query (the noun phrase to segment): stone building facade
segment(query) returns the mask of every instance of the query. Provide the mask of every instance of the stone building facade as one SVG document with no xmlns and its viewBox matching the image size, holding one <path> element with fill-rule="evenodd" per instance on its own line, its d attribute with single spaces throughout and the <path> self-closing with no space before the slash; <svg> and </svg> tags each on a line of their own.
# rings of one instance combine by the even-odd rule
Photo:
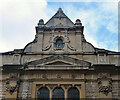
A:
<svg viewBox="0 0 120 100">
<path fill-rule="evenodd" d="M 32 98 L 38 100 L 42 98 L 46 98 L 50 100 L 60 98 L 69 100 L 74 98 L 74 99 L 78 100 L 82 98 L 111 98 L 120 99 L 120 77 L 119 73 L 120 65 L 119 60 L 120 56 L 120 52 L 115 52 L 107 50 L 94 47 L 91 43 L 87 42 L 85 38 L 83 33 L 84 27 L 78 18 L 74 24 L 64 13 L 60 7 L 56 14 L 46 23 L 41 19 L 36 27 L 36 32 L 35 39 L 24 47 L 24 49 L 16 49 L 13 51 L 1 53 L 2 60 L 2 64 L 1 68 L 2 72 L 2 81 L 0 85 L 0 97 L 3 99 L 11 98 L 14 99 L 30 99 Z"/>
</svg>

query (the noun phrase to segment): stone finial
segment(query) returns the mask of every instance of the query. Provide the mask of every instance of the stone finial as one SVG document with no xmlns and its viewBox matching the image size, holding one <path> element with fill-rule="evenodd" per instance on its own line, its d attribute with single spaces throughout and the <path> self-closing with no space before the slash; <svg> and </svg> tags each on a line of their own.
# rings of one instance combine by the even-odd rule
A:
<svg viewBox="0 0 120 100">
<path fill-rule="evenodd" d="M 60 9 L 59 7 L 58 12 L 63 12 L 61 7 Z"/>
<path fill-rule="evenodd" d="M 79 19 L 77 19 L 75 23 L 75 26 L 82 26 L 81 20 Z"/>
<path fill-rule="evenodd" d="M 40 19 L 38 25 L 39 26 L 44 25 L 44 20 L 42 19 Z"/>
</svg>

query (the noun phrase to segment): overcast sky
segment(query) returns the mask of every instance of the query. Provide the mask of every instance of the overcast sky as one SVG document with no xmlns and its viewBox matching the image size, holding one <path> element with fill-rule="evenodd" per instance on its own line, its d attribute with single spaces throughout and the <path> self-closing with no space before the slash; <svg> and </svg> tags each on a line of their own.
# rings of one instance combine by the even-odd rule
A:
<svg viewBox="0 0 120 100">
<path fill-rule="evenodd" d="M 76 19 L 80 19 L 84 27 L 84 33 L 86 40 L 94 45 L 95 47 L 102 48 L 114 51 L 118 51 L 118 4 L 117 0 L 108 0 L 112 2 L 94 2 L 97 0 L 92 1 L 94 0 L 86 0 L 90 2 L 82 2 L 83 1 L 81 0 L 76 0 L 76 2 L 67 2 L 71 0 L 63 0 L 62 2 L 58 2 L 59 0 L 48 0 L 1 0 L 0 7 L 0 52 L 13 51 L 11 50 L 18 49 L 23 49 L 27 43 L 31 42 L 35 37 L 36 32 L 35 31 L 35 27 L 40 19 L 44 19 L 46 23 L 57 11 L 59 7 L 62 8 L 63 11 L 74 23 Z M 77 2 L 80 1 L 82 1 L 81 2 Z M 55 2 L 50 2 L 53 1 Z"/>
</svg>

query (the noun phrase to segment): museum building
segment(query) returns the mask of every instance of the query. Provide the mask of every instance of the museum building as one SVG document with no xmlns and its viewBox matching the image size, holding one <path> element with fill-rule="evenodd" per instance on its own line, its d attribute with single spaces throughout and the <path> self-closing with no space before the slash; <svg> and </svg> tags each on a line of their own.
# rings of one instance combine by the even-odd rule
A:
<svg viewBox="0 0 120 100">
<path fill-rule="evenodd" d="M 13 51 L 1 53 L 0 55 L 2 58 L 2 64 L 1 68 L 2 72 L 2 82 L 0 86 L 0 98 L 5 99 L 11 98 L 12 99 L 22 99 L 26 100 L 31 99 L 40 100 L 44 99 L 49 100 L 56 100 L 60 99 L 65 100 L 74 100 L 72 99 L 79 100 L 85 98 L 113 98 L 117 100 L 120 99 L 120 74 L 119 76 L 120 64 L 119 60 L 120 58 L 120 52 L 116 52 L 98 48 L 94 47 L 91 43 L 87 42 L 85 38 L 83 33 L 84 27 L 81 22 L 78 18 L 74 24 L 64 13 L 60 7 L 57 12 L 50 20 L 45 23 L 43 19 L 39 20 L 39 24 L 35 27 L 36 31 L 35 39 L 31 42 L 26 45 L 23 49 L 16 49 Z"/>
</svg>

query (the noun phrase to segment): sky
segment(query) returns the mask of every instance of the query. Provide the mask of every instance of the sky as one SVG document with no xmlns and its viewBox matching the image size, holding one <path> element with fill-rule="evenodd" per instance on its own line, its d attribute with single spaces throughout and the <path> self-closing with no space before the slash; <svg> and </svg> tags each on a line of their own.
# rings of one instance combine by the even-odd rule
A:
<svg viewBox="0 0 120 100">
<path fill-rule="evenodd" d="M 105 49 L 113 51 L 118 51 L 118 4 L 117 0 L 107 0 L 106 2 L 102 0 L 99 3 L 98 0 L 86 0 L 86 2 L 83 2 L 83 0 L 75 0 L 74 2 L 70 0 L 20 0 L 0 0 L 0 48 L 0 52 L 4 52 L 11 51 L 15 49 L 22 49 L 30 42 L 34 40 L 36 32 L 35 31 L 35 27 L 41 18 L 42 19 L 43 19 L 45 23 L 57 12 L 58 8 L 62 8 L 63 12 L 75 23 L 75 19 L 80 19 L 84 28 L 84 32 L 85 38 L 86 40 L 94 45 L 94 47 Z"/>
</svg>

